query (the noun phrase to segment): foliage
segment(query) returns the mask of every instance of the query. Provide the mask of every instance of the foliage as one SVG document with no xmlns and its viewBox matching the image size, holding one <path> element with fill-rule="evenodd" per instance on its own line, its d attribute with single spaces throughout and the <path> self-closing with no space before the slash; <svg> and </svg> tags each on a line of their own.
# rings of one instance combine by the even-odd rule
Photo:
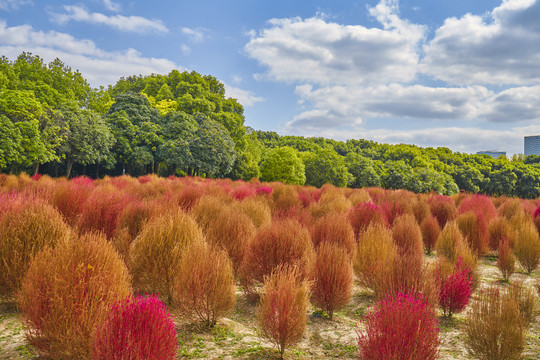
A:
<svg viewBox="0 0 540 360">
<path fill-rule="evenodd" d="M 289 184 L 295 184 L 302 185 L 306 182 L 305 171 L 305 167 L 296 150 L 290 147 L 279 147 L 268 151 L 264 156 L 260 165 L 261 175 L 261 180 L 268 181 L 280 181 Z"/>
<path fill-rule="evenodd" d="M 52 248 L 59 242 L 66 240 L 70 235 L 70 230 L 58 212 L 53 207 L 38 200 L 30 198 L 26 199 L 17 196 L 12 199 L 5 199 L 0 202 L 4 208 L 3 213 L 0 217 L 0 294 L 7 295 L 14 295 L 19 288 L 32 259 L 43 249 Z"/>
<path fill-rule="evenodd" d="M 286 348 L 300 341 L 304 333 L 307 320 L 307 312 L 309 292 L 309 286 L 299 273 L 297 267 L 292 266 L 278 266 L 269 275 L 265 276 L 264 285 L 257 312 L 258 323 L 263 335 L 278 346 L 282 360 Z"/>
<path fill-rule="evenodd" d="M 311 232 L 311 239 L 316 249 L 324 243 L 328 243 L 333 244 L 346 251 L 350 258 L 354 258 L 356 251 L 357 244 L 355 240 L 353 230 L 346 217 L 342 214 L 334 214 L 330 213 L 320 218 L 315 224 Z"/>
<path fill-rule="evenodd" d="M 385 215 L 380 207 L 371 202 L 366 203 L 358 204 L 348 211 L 348 218 L 353 228 L 356 239 L 370 224 L 375 223 L 383 225 L 388 225 Z"/>
<path fill-rule="evenodd" d="M 270 275 L 275 268 L 281 265 L 298 266 L 298 276 L 304 278 L 309 274 L 314 258 L 314 251 L 308 231 L 297 221 L 290 219 L 274 221 L 270 224 L 260 228 L 257 232 L 254 238 L 247 247 L 243 263 L 240 270 L 240 276 L 246 291 L 252 292 L 254 283 L 263 281 L 265 276 Z"/>
<path fill-rule="evenodd" d="M 536 227 L 529 221 L 522 221 L 518 223 L 517 232 L 517 241 L 514 250 L 515 255 L 521 265 L 529 274 L 537 268 L 540 262 L 540 239 Z"/>
<path fill-rule="evenodd" d="M 178 275 L 180 259 L 185 248 L 193 242 L 202 241 L 203 235 L 196 223 L 190 216 L 180 211 L 171 211 L 153 219 L 144 227 L 139 235 L 132 243 L 129 254 L 130 260 L 129 268 L 132 275 L 135 288 L 147 293 L 156 293 L 170 305 L 172 301 L 175 280 Z"/>
<path fill-rule="evenodd" d="M 179 263 L 174 288 L 174 298 L 181 313 L 188 315 L 195 315 L 201 320 L 205 322 L 207 326 L 212 327 L 216 324 L 217 320 L 225 315 L 233 309 L 236 299 L 235 295 L 236 289 L 232 263 L 224 250 L 201 241 L 195 241 L 185 249 Z"/>
<path fill-rule="evenodd" d="M 399 293 L 394 296 L 389 296 L 379 301 L 372 312 L 365 321 L 365 331 L 358 332 L 359 358 L 363 360 L 403 359 L 418 360 L 433 360 L 437 358 L 439 341 L 438 336 L 439 331 L 437 318 L 433 310 L 420 298 L 416 298 L 410 294 Z"/>
<path fill-rule="evenodd" d="M 348 184 L 350 176 L 344 161 L 343 157 L 338 155 L 333 149 L 326 148 L 320 150 L 316 153 L 305 157 L 304 162 L 305 168 L 306 184 L 318 187 L 322 187 L 325 183 L 329 183 L 339 187 L 344 187 Z"/>
<path fill-rule="evenodd" d="M 335 243 L 323 242 L 318 248 L 312 276 L 313 281 L 312 290 L 312 303 L 323 310 L 328 313 L 330 320 L 332 320 L 334 312 L 347 304 L 351 298 L 353 285 L 354 275 L 353 268 L 349 254 L 345 250 Z"/>
<path fill-rule="evenodd" d="M 26 336 L 29 343 L 45 356 L 56 359 L 89 359 L 92 335 L 100 323 L 105 319 L 109 306 L 119 300 L 125 299 L 130 293 L 130 280 L 127 269 L 111 244 L 102 235 L 88 234 L 77 238 L 71 238 L 58 244 L 54 251 L 48 248 L 35 257 L 23 281 L 21 290 L 18 294 L 17 300 L 27 329 Z"/>
<path fill-rule="evenodd" d="M 462 312 L 468 303 L 472 292 L 472 287 L 473 283 L 471 277 L 471 272 L 469 268 L 463 266 L 461 257 L 454 267 L 453 271 L 449 276 L 445 277 L 441 274 L 439 274 L 439 304 L 445 315 L 450 317 L 452 314 Z"/>
<path fill-rule="evenodd" d="M 508 280 L 515 271 L 515 257 L 510 247 L 508 239 L 504 238 L 499 242 L 498 251 L 498 256 L 497 265 L 502 274 L 504 279 Z"/>
<path fill-rule="evenodd" d="M 162 360 L 170 360 L 175 359 L 177 346 L 175 324 L 168 311 L 156 296 L 141 296 L 118 301 L 111 306 L 104 320 L 98 327 L 92 338 L 91 360 L 112 360 L 135 359 Z"/>
<path fill-rule="evenodd" d="M 524 334 L 526 327 L 524 322 L 520 313 L 519 307 L 514 299 L 506 293 L 502 292 L 498 287 L 493 286 L 485 289 L 480 289 L 477 297 L 471 304 L 463 330 L 466 335 L 465 342 L 469 352 L 472 356 L 478 359 L 492 360 L 504 360 L 521 359 L 521 354 L 524 347 Z"/>
<path fill-rule="evenodd" d="M 487 252 L 489 245 L 488 230 L 485 218 L 482 214 L 476 214 L 473 210 L 458 216 L 456 220 L 458 227 L 470 246 L 478 256 L 482 256 Z"/>
<path fill-rule="evenodd" d="M 429 215 L 421 222 L 420 226 L 425 250 L 428 255 L 436 248 L 438 238 L 441 231 L 439 224 L 437 220 L 433 215 Z"/>
</svg>

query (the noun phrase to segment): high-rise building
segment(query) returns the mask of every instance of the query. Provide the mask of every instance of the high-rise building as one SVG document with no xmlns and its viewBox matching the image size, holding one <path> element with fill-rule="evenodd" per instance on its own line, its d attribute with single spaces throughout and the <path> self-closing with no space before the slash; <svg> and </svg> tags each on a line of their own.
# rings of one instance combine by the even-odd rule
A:
<svg viewBox="0 0 540 360">
<path fill-rule="evenodd" d="M 480 151 L 475 154 L 481 154 L 490 156 L 496 159 L 500 156 L 502 155 L 506 157 L 506 153 L 505 151 L 491 150 L 487 150 L 483 151 Z"/>
<path fill-rule="evenodd" d="M 524 154 L 525 156 L 532 155 L 540 155 L 540 135 L 537 135 L 533 136 L 525 136 L 524 139 Z"/>
</svg>

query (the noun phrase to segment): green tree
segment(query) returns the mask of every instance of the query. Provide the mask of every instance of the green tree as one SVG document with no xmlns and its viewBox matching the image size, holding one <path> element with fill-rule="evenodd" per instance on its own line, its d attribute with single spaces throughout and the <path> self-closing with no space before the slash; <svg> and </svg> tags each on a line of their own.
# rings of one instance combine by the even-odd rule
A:
<svg viewBox="0 0 540 360">
<path fill-rule="evenodd" d="M 290 147 L 278 147 L 268 151 L 264 156 L 260 166 L 261 174 L 261 179 L 264 181 L 281 181 L 287 184 L 293 184 L 302 185 L 306 182 L 305 167 L 296 150 Z"/>
<path fill-rule="evenodd" d="M 320 187 L 326 183 L 329 183 L 339 187 L 345 187 L 349 181 L 350 175 L 345 164 L 343 157 L 339 155 L 332 149 L 328 148 L 325 148 L 312 155 L 305 158 L 304 162 L 305 168 L 306 184 Z"/>
<path fill-rule="evenodd" d="M 22 137 L 19 128 L 8 118 L 4 115 L 0 115 L 0 135 L 0 171 L 8 166 L 8 164 L 19 163 L 22 161 L 22 155 L 24 150 L 22 146 Z"/>
<path fill-rule="evenodd" d="M 344 159 L 349 172 L 351 175 L 350 180 L 348 185 L 353 188 L 372 187 L 377 187 L 381 185 L 380 177 L 373 160 L 360 155 L 354 152 L 349 152 Z"/>
</svg>

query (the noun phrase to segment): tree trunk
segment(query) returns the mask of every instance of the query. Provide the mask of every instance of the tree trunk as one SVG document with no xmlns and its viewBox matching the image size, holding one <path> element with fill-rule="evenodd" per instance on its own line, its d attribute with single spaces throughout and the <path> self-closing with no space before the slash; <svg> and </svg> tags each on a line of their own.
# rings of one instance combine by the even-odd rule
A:
<svg viewBox="0 0 540 360">
<path fill-rule="evenodd" d="M 37 163 L 34 163 L 33 175 L 37 175 L 39 171 L 39 164 L 40 166 L 39 162 L 35 162 Z"/>
<path fill-rule="evenodd" d="M 70 160 L 68 160 L 67 163 L 66 173 L 66 177 L 69 179 L 71 173 L 72 167 L 74 162 Z"/>
<path fill-rule="evenodd" d="M 54 165 L 54 172 L 56 179 L 58 176 L 58 169 L 59 165 L 60 164 L 56 163 Z"/>
<path fill-rule="evenodd" d="M 97 163 L 96 166 L 96 179 L 99 179 L 99 163 Z"/>
</svg>

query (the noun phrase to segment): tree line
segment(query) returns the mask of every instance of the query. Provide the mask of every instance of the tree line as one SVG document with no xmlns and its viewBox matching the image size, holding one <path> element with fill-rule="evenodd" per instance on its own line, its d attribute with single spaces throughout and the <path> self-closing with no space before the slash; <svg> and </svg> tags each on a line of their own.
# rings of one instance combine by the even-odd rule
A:
<svg viewBox="0 0 540 360">
<path fill-rule="evenodd" d="M 120 79 L 116 84 L 94 90 L 78 71 L 74 71 L 59 59 L 47 64 L 38 56 L 24 52 L 12 61 L 4 57 L 0 59 L 0 172 L 24 172 L 70 177 L 78 175 L 98 176 L 127 174 L 137 176 L 152 173 L 163 175 L 194 175 L 214 178 L 253 179 L 319 186 L 328 183 L 338 186 L 360 187 L 379 186 L 391 189 L 403 188 L 416 192 L 436 192 L 442 194 L 452 194 L 464 190 L 468 192 L 535 198 L 540 196 L 540 157 L 535 156 L 493 159 L 485 155 L 471 155 L 452 151 L 447 148 L 423 148 L 412 145 L 389 145 L 366 140 L 337 141 L 330 139 L 293 136 L 281 136 L 274 132 L 256 131 L 246 126 L 242 105 L 235 99 L 226 97 L 224 85 L 213 76 L 174 70 L 166 75 L 132 76 Z"/>
</svg>

